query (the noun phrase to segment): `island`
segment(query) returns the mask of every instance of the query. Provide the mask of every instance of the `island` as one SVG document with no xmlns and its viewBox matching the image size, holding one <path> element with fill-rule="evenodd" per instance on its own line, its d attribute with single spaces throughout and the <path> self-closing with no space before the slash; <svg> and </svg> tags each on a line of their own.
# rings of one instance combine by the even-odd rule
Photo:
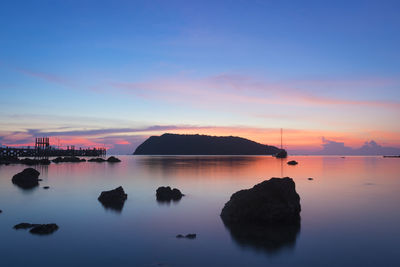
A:
<svg viewBox="0 0 400 267">
<path fill-rule="evenodd" d="M 244 138 L 231 136 L 213 136 L 194 134 L 196 135 L 171 134 L 167 133 L 160 136 L 151 136 L 135 149 L 134 155 L 274 155 L 282 150 L 274 146 L 264 145 Z"/>
</svg>

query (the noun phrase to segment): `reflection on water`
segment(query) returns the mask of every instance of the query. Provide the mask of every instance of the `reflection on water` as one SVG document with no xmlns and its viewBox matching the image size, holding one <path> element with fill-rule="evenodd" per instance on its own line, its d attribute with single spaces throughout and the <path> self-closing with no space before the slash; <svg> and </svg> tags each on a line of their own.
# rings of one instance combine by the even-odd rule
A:
<svg viewBox="0 0 400 267">
<path fill-rule="evenodd" d="M 165 156 L 122 156 L 120 164 L 63 163 L 37 167 L 43 180 L 40 185 L 50 186 L 50 190 L 38 190 L 22 191 L 11 183 L 12 176 L 27 167 L 22 165 L 0 166 L 0 209 L 1 261 L 1 266 L 150 266 L 160 264 L 171 266 L 385 266 L 400 266 L 398 254 L 400 214 L 400 160 L 395 158 L 367 157 L 308 157 L 292 156 L 285 160 L 276 159 L 269 156 Z M 238 190 L 250 188 L 266 179 L 284 176 L 293 177 L 301 200 L 301 235 L 300 225 L 293 227 L 264 227 L 225 226 L 220 217 L 221 210 L 232 194 Z M 23 222 L 57 223 L 61 228 L 53 234 L 42 238 L 12 230 L 12 225 Z M 125 205 L 115 209 L 100 205 L 98 199 L 101 191 L 122 186 L 128 195 Z M 163 203 L 156 201 L 156 189 L 161 186 L 169 186 L 180 189 L 185 195 L 179 202 Z M 179 240 L 175 237 L 179 233 L 197 233 L 196 240 Z M 39 247 L 39 249 L 24 251 L 24 257 L 20 256 L 21 244 L 27 247 Z M 285 163 L 290 160 L 296 160 L 300 164 L 291 167 Z"/>
<path fill-rule="evenodd" d="M 278 252 L 283 249 L 294 249 L 297 237 L 300 231 L 300 224 L 290 225 L 267 225 L 245 224 L 232 224 L 224 223 L 226 227 L 229 231 L 233 240 L 242 247 L 255 249 L 270 254 L 274 254 Z"/>
</svg>

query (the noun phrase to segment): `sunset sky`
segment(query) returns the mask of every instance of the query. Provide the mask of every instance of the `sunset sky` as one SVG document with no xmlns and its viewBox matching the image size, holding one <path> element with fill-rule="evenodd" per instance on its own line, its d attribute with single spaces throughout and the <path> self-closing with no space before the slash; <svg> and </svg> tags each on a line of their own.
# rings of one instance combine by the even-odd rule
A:
<svg viewBox="0 0 400 267">
<path fill-rule="evenodd" d="M 131 153 L 147 136 L 165 133 L 192 133 L 239 136 L 270 145 L 279 145 L 279 128 L 284 128 L 284 146 L 290 151 L 301 153 L 320 150 L 327 143 L 342 143 L 346 146 L 356 148 L 371 140 L 383 146 L 400 148 L 400 1 L 135 1 L 33 1 L 2 1 L 0 12 L 0 144 L 4 146 L 32 145 L 35 137 L 49 136 L 54 144 L 82 146 L 107 146 L 111 153 Z"/>
</svg>

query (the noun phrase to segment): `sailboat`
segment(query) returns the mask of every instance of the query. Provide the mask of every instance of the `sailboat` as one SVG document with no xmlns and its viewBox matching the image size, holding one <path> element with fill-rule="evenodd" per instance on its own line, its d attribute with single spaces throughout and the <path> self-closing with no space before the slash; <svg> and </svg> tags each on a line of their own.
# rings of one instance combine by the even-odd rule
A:
<svg viewBox="0 0 400 267">
<path fill-rule="evenodd" d="M 287 156 L 287 152 L 284 148 L 283 150 L 283 144 L 282 139 L 283 131 L 281 127 L 281 147 L 279 151 L 274 155 L 274 157 L 279 158 L 286 158 Z"/>
</svg>

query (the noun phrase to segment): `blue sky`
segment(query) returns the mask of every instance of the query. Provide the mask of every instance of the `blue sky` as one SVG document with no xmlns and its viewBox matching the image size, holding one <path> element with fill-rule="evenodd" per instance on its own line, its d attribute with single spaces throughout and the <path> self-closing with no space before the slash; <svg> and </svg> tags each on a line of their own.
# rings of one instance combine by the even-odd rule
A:
<svg viewBox="0 0 400 267">
<path fill-rule="evenodd" d="M 282 127 L 288 129 L 287 147 L 295 149 L 317 148 L 321 146 L 322 137 L 343 142 L 355 147 L 370 139 L 387 146 L 400 146 L 400 128 L 395 122 L 400 114 L 400 1 L 3 1 L 0 11 L 0 113 L 2 144 L 27 144 L 33 138 L 31 129 L 60 134 L 55 135 L 74 143 L 73 137 L 64 134 L 75 130 L 81 145 L 108 144 L 111 148 L 118 143 L 125 144 L 126 151 L 130 150 L 148 135 L 161 134 L 163 130 L 149 131 L 150 126 L 176 127 L 176 132 L 195 132 L 223 135 L 240 135 L 264 143 L 277 144 L 276 130 Z M 109 129 L 140 129 L 144 131 L 109 133 Z M 107 134 L 87 135 L 86 129 L 104 130 Z"/>
</svg>

